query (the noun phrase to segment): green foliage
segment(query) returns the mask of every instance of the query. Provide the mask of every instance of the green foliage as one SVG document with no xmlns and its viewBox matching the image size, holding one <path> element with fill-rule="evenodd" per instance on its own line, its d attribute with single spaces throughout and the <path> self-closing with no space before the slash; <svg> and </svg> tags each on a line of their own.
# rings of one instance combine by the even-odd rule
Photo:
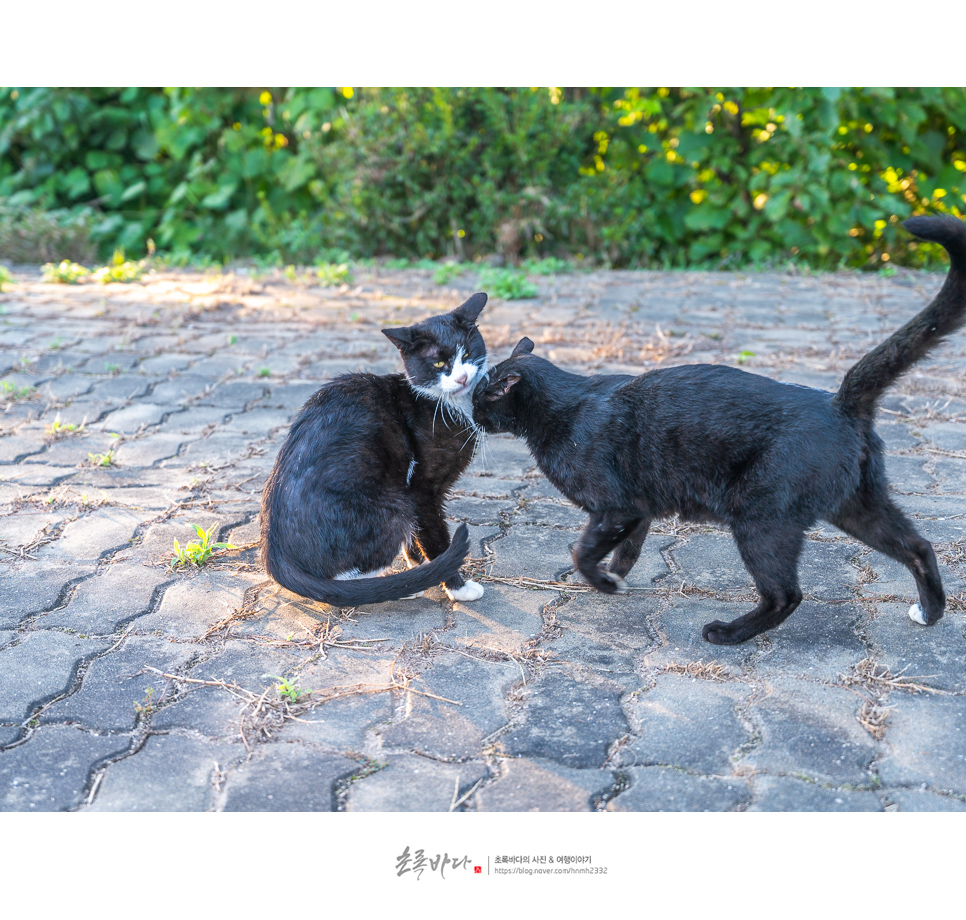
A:
<svg viewBox="0 0 966 920">
<path fill-rule="evenodd" d="M 143 274 L 143 267 L 140 263 L 125 261 L 124 250 L 121 248 L 116 250 L 109 264 L 95 270 L 91 275 L 92 280 L 102 283 L 127 283 L 139 280 Z"/>
<path fill-rule="evenodd" d="M 36 388 L 30 385 L 17 386 L 6 379 L 0 382 L 0 404 L 7 402 L 12 402 L 30 398 L 35 394 Z"/>
<path fill-rule="evenodd" d="M 57 283 L 75 284 L 90 275 L 90 270 L 82 265 L 68 260 L 64 260 L 56 265 L 49 263 L 42 266 L 42 280 L 46 282 Z"/>
<path fill-rule="evenodd" d="M 102 467 L 110 467 L 114 465 L 114 448 L 110 448 L 109 450 L 103 453 L 88 453 L 88 458 L 91 465 Z"/>
<path fill-rule="evenodd" d="M 199 567 L 207 563 L 216 551 L 236 548 L 233 544 L 212 541 L 217 525 L 212 525 L 207 531 L 195 523 L 192 526 L 198 538 L 182 546 L 176 538 L 173 542 L 174 557 L 171 563 L 172 568 L 181 565 L 192 565 Z"/>
<path fill-rule="evenodd" d="M 0 257 L 9 261 L 89 262 L 120 247 L 139 256 L 157 248 L 170 265 L 253 257 L 267 265 L 346 264 L 364 258 L 465 261 L 498 253 L 541 274 L 547 257 L 625 266 L 684 267 L 784 264 L 789 258 L 810 267 L 923 265 L 942 258 L 937 246 L 913 242 L 898 224 L 911 213 L 963 213 L 966 206 L 966 92 L 961 88 L 648 88 L 590 89 L 453 87 L 363 89 L 313 88 L 0 88 Z"/>
<path fill-rule="evenodd" d="M 330 263 L 322 263 L 316 267 L 316 277 L 320 286 L 334 286 L 351 283 L 353 279 L 349 267 L 347 263 L 336 264 Z"/>
<path fill-rule="evenodd" d="M 441 285 L 446 284 L 458 277 L 468 268 L 464 263 L 442 263 L 437 266 L 434 272 L 433 279 L 436 284 Z"/>
<path fill-rule="evenodd" d="M 65 209 L 45 211 L 41 208 L 3 206 L 4 197 L 0 192 L 0 257 L 14 263 L 38 263 L 65 259 L 88 262 L 95 258 L 98 249 L 90 237 L 90 209 L 81 209 L 75 213 Z M 0 175 L 4 172 L 0 161 Z"/>
<path fill-rule="evenodd" d="M 545 276 L 571 272 L 573 271 L 573 265 L 569 261 L 555 257 L 547 257 L 538 259 L 534 258 L 525 260 L 523 264 L 525 271 L 529 274 Z"/>
<path fill-rule="evenodd" d="M 8 285 L 14 283 L 14 280 L 12 275 L 6 267 L 0 265 L 0 292 L 4 290 L 4 285 Z"/>
<path fill-rule="evenodd" d="M 491 296 L 508 300 L 531 298 L 537 296 L 538 289 L 522 272 L 511 269 L 485 269 L 479 273 L 479 287 Z"/>
<path fill-rule="evenodd" d="M 294 683 L 289 679 L 275 675 L 266 674 L 262 677 L 270 678 L 278 682 L 275 689 L 283 698 L 290 702 L 297 702 L 306 692 L 298 684 Z"/>
</svg>

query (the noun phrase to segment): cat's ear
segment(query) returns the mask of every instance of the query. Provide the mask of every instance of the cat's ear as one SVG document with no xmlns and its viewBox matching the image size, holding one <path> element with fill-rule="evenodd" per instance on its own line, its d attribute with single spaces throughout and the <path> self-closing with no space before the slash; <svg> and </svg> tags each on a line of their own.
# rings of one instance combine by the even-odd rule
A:
<svg viewBox="0 0 966 920">
<path fill-rule="evenodd" d="M 487 295 L 481 292 L 475 294 L 464 303 L 452 312 L 456 318 L 468 324 L 474 324 L 487 301 Z"/>
<path fill-rule="evenodd" d="M 413 331 L 411 327 L 397 327 L 399 328 L 383 329 L 382 331 L 393 343 L 397 348 L 401 349 L 413 345 Z"/>
<path fill-rule="evenodd" d="M 516 357 L 524 354 L 528 354 L 532 353 L 535 344 L 527 337 L 523 337 L 513 350 L 510 357 Z"/>
<path fill-rule="evenodd" d="M 488 386 L 484 394 L 484 398 L 488 401 L 494 401 L 502 398 L 507 395 L 512 387 L 521 380 L 521 375 L 514 373 L 509 373 L 500 377 Z"/>
</svg>

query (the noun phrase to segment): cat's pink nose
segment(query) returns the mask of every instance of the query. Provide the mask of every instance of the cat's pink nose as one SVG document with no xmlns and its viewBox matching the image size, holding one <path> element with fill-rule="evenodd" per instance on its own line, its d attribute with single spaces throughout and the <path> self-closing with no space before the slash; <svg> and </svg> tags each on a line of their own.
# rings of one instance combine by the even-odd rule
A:
<svg viewBox="0 0 966 920">
<path fill-rule="evenodd" d="M 456 383 L 463 387 L 467 382 L 467 375 L 464 371 L 456 380 Z"/>
</svg>

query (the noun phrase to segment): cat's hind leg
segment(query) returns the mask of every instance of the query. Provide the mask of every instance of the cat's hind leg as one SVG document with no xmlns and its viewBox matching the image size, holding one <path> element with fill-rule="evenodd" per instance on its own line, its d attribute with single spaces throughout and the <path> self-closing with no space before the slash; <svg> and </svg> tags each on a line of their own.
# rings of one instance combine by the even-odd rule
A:
<svg viewBox="0 0 966 920">
<path fill-rule="evenodd" d="M 931 544 L 920 535 L 913 524 L 899 508 L 895 506 L 886 494 L 877 491 L 860 493 L 829 519 L 833 525 L 878 551 L 900 562 L 908 568 L 916 582 L 919 599 L 908 611 L 911 618 L 922 625 L 934 625 L 944 614 L 945 596 L 935 554 Z"/>
<path fill-rule="evenodd" d="M 630 543 L 626 557 L 629 561 L 626 571 L 630 569 L 639 554 L 647 530 L 645 526 L 635 549 L 634 543 L 641 518 L 613 511 L 591 513 L 590 518 L 573 552 L 573 557 L 579 573 L 594 587 L 601 592 L 612 594 L 625 591 L 626 587 L 621 573 L 616 570 L 612 561 L 610 569 L 604 569 L 600 564 L 606 555 L 626 541 Z"/>
<path fill-rule="evenodd" d="M 703 638 L 716 645 L 736 645 L 780 624 L 797 608 L 802 598 L 798 580 L 798 561 L 804 540 L 804 530 L 797 525 L 785 523 L 756 522 L 736 524 L 732 531 L 743 561 L 754 581 L 760 596 L 759 604 L 751 611 L 728 623 L 716 620 L 705 625 L 702 632 Z"/>
<path fill-rule="evenodd" d="M 637 561 L 639 557 L 651 523 L 651 519 L 641 519 L 632 532 L 615 549 L 608 567 L 608 571 L 622 578 L 626 577 Z"/>
</svg>

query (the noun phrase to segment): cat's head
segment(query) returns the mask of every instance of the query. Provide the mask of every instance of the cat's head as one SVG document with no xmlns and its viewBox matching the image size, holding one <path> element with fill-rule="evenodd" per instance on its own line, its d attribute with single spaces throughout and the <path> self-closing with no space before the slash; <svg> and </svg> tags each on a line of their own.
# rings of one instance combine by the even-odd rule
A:
<svg viewBox="0 0 966 920">
<path fill-rule="evenodd" d="M 448 405 L 469 416 L 470 396 L 486 372 L 487 360 L 485 344 L 475 323 L 487 300 L 486 293 L 476 293 L 459 307 L 449 313 L 431 317 L 413 325 L 381 330 L 400 351 L 410 385 L 420 394 Z"/>
<path fill-rule="evenodd" d="M 475 423 L 486 432 L 508 432 L 517 433 L 518 421 L 523 418 L 525 407 L 524 386 L 518 386 L 525 375 L 527 364 L 543 360 L 531 356 L 535 344 L 525 336 L 516 346 L 508 359 L 499 364 L 489 372 L 487 381 L 476 389 L 473 396 L 473 415 Z"/>
</svg>

